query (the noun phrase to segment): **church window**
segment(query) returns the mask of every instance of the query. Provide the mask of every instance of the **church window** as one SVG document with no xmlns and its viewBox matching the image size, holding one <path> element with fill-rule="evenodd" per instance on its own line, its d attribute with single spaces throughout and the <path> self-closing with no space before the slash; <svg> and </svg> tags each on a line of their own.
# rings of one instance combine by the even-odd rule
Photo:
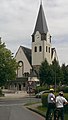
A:
<svg viewBox="0 0 68 120">
<path fill-rule="evenodd" d="M 49 54 L 50 52 L 50 46 L 49 48 Z"/>
<path fill-rule="evenodd" d="M 39 52 L 43 51 L 42 50 L 42 46 L 39 46 Z"/>
<path fill-rule="evenodd" d="M 34 51 L 37 52 L 37 48 L 36 45 Z"/>
<path fill-rule="evenodd" d="M 17 76 L 22 77 L 24 72 L 24 65 L 23 61 L 19 61 L 18 63 Z"/>
<path fill-rule="evenodd" d="M 46 47 L 46 53 L 47 51 L 47 45 Z"/>
</svg>

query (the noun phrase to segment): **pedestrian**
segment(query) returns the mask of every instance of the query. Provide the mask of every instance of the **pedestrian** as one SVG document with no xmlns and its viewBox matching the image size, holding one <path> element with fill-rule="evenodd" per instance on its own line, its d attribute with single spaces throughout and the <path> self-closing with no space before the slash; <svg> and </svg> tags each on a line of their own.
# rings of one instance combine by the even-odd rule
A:
<svg viewBox="0 0 68 120">
<path fill-rule="evenodd" d="M 61 120 L 64 120 L 64 104 L 68 104 L 67 100 L 63 97 L 63 91 L 60 91 L 58 97 L 57 95 L 55 102 L 56 100 L 56 109 L 58 112 L 58 120 L 60 116 Z M 55 115 L 55 120 L 56 120 L 56 116 Z M 56 113 L 56 112 L 55 111 L 55 113 Z"/>
<path fill-rule="evenodd" d="M 48 106 L 46 114 L 46 120 L 50 119 L 49 118 L 49 116 L 52 110 L 54 113 L 55 105 L 55 100 L 54 89 L 51 88 L 50 90 L 50 94 L 49 92 L 47 100 L 48 102 Z"/>
</svg>

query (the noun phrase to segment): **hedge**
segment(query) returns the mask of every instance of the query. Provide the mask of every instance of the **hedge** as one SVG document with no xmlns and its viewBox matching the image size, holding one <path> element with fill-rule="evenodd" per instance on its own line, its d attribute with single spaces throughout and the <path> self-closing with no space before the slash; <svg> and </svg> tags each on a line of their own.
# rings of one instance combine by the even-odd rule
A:
<svg viewBox="0 0 68 120">
<path fill-rule="evenodd" d="M 42 102 L 42 106 L 47 107 L 48 103 L 47 102 L 48 93 L 46 93 L 42 95 L 41 100 Z M 68 105 L 65 105 L 64 108 L 65 112 L 68 113 Z M 64 93 L 64 97 L 68 100 L 68 93 Z M 58 94 L 59 93 L 56 93 L 56 97 Z"/>
<path fill-rule="evenodd" d="M 46 88 L 48 87 L 42 86 L 38 86 L 40 87 L 36 87 L 35 92 L 36 95 L 37 93 L 43 91 L 48 90 L 50 90 Z"/>
</svg>

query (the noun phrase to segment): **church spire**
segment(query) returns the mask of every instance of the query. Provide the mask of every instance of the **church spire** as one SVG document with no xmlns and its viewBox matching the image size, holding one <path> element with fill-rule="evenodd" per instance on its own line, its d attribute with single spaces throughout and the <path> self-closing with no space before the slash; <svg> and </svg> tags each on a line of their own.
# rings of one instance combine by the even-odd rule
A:
<svg viewBox="0 0 68 120">
<path fill-rule="evenodd" d="M 42 5 L 42 0 L 40 0 L 40 4 Z"/>
<path fill-rule="evenodd" d="M 42 5 L 42 0 L 40 2 L 40 6 L 38 15 L 35 27 L 33 35 L 37 32 L 35 31 L 39 31 L 41 33 L 45 33 L 45 35 L 48 31 L 48 29 L 45 17 Z"/>
</svg>

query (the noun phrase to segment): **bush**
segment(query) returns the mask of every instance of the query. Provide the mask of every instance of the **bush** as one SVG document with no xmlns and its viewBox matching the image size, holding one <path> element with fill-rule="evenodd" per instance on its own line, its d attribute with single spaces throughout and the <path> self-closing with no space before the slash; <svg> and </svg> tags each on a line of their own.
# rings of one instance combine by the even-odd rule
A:
<svg viewBox="0 0 68 120">
<path fill-rule="evenodd" d="M 68 86 L 60 86 L 62 87 L 58 87 L 57 90 L 58 91 L 63 91 L 64 93 L 68 93 Z"/>
<path fill-rule="evenodd" d="M 38 88 L 37 86 L 35 90 L 35 94 L 37 94 L 39 92 L 47 90 L 47 87 L 43 86 L 42 87 L 40 86 Z"/>
<path fill-rule="evenodd" d="M 47 102 L 48 93 L 44 93 L 46 94 L 43 94 L 41 99 L 42 101 L 42 106 L 47 107 L 48 103 Z M 68 105 L 65 105 L 64 107 L 65 113 L 68 113 Z M 68 93 L 64 93 L 64 97 L 68 100 Z M 56 97 L 58 94 L 59 93 L 56 93 Z"/>
<path fill-rule="evenodd" d="M 1 88 L 0 91 L 0 97 L 3 96 L 5 95 L 3 94 Z"/>
<path fill-rule="evenodd" d="M 44 93 L 46 94 L 43 94 L 41 98 L 42 102 L 42 106 L 47 107 L 48 103 L 47 102 L 48 93 Z"/>
</svg>

